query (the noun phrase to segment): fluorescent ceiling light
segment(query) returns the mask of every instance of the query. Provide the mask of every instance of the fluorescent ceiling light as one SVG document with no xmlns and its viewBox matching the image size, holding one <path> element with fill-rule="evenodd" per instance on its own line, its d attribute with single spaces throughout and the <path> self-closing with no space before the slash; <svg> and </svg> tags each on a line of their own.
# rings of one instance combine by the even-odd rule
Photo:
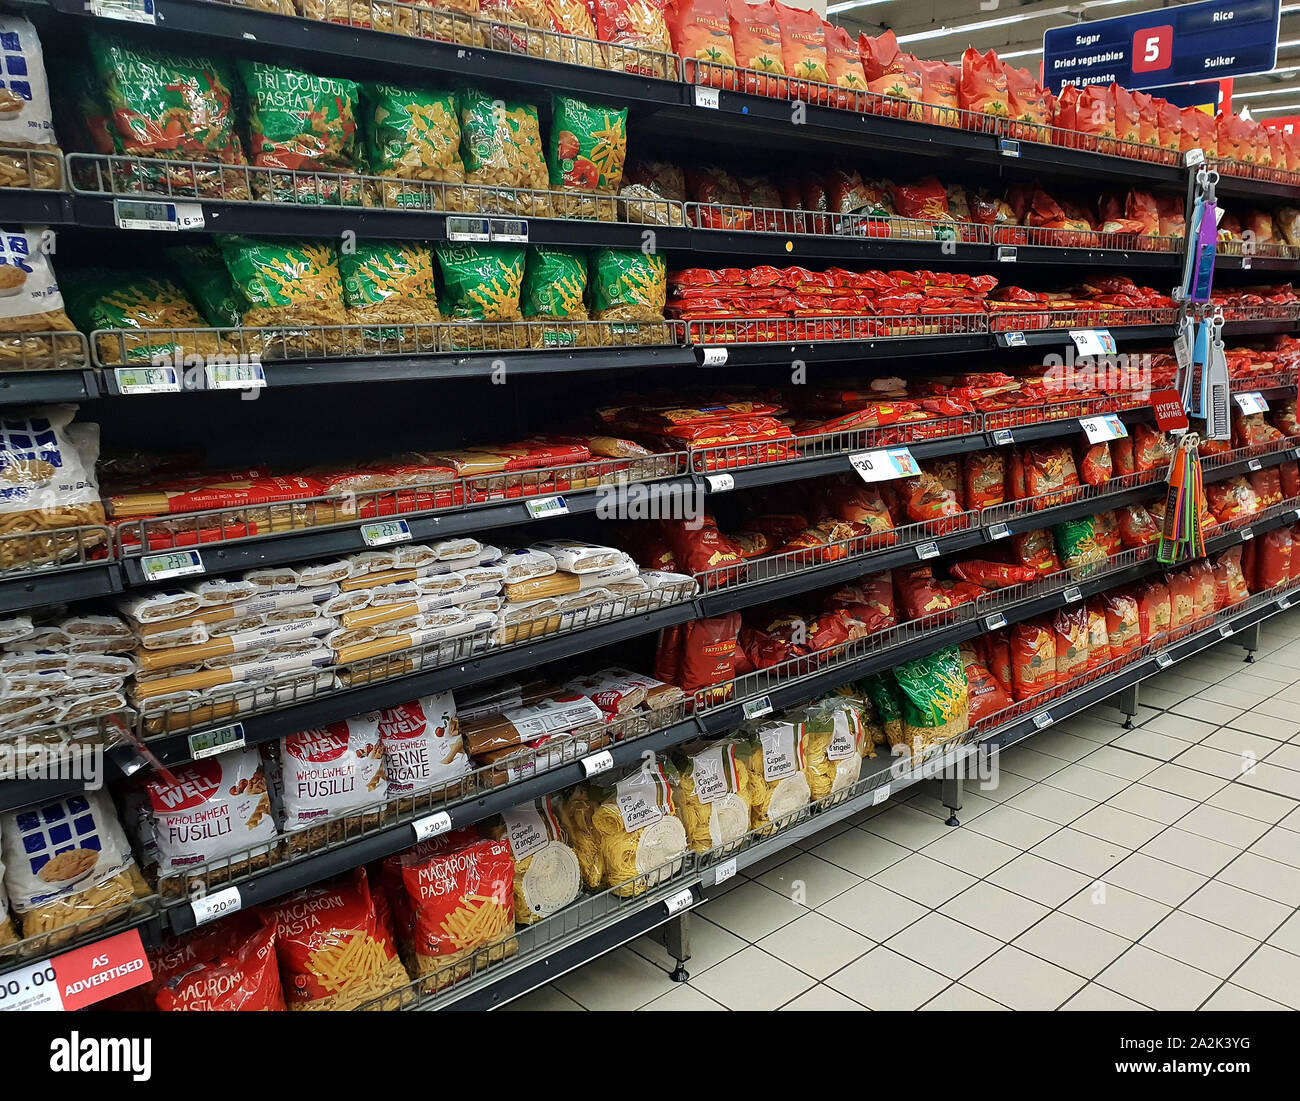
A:
<svg viewBox="0 0 1300 1101">
<path fill-rule="evenodd" d="M 1029 4 L 1016 9 L 1014 14 L 991 19 L 980 20 L 898 36 L 899 44 L 950 36 L 972 31 L 992 28 L 1026 20 L 1049 18 L 1076 13 L 1079 8 L 1101 7 L 1138 2 L 1138 0 L 1087 0 L 1081 4 L 1038 9 Z"/>
<path fill-rule="evenodd" d="M 1035 48 L 1007 53 L 998 51 L 998 57 L 1002 59 L 1010 59 L 1034 55 L 1042 53 L 1042 47 Z"/>
<path fill-rule="evenodd" d="M 1234 102 L 1239 99 L 1250 98 L 1256 98 L 1262 96 L 1267 96 L 1300 92 L 1300 87 L 1294 86 L 1284 86 L 1279 88 L 1241 92 L 1234 91 L 1231 97 Z"/>
<path fill-rule="evenodd" d="M 1300 103 L 1295 104 L 1252 108 L 1252 113 L 1257 114 L 1266 112 L 1289 111 L 1300 111 Z"/>
<path fill-rule="evenodd" d="M 849 0 L 846 2 L 832 4 L 827 7 L 827 14 L 837 14 L 855 9 L 878 5 L 884 3 L 894 2 L 892 0 Z"/>
</svg>

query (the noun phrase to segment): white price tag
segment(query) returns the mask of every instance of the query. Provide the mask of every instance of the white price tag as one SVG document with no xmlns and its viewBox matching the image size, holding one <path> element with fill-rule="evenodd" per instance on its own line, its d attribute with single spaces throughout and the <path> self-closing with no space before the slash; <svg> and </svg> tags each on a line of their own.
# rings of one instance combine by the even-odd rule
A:
<svg viewBox="0 0 1300 1101">
<path fill-rule="evenodd" d="M 768 695 L 757 699 L 744 701 L 742 708 L 745 719 L 755 719 L 765 716 L 773 711 L 773 706 Z"/>
<path fill-rule="evenodd" d="M 148 556 L 141 558 L 141 570 L 146 580 L 152 582 L 178 577 L 206 573 L 200 551 L 192 549 Z"/>
<path fill-rule="evenodd" d="M 1173 659 L 1171 655 L 1166 652 L 1162 651 L 1155 654 L 1155 659 L 1157 666 L 1161 669 L 1168 669 L 1173 663 Z"/>
<path fill-rule="evenodd" d="M 993 439 L 996 446 L 1008 446 L 1014 444 L 1014 435 L 1011 429 L 1002 428 L 1004 429 L 998 429 L 993 432 Z"/>
<path fill-rule="evenodd" d="M 412 824 L 417 843 L 449 832 L 452 826 L 452 820 L 449 812 L 443 811 L 415 820 Z"/>
<path fill-rule="evenodd" d="M 125 230 L 177 231 L 188 230 L 201 230 L 205 228 L 202 206 L 197 203 L 156 200 L 152 201 L 120 199 L 114 199 L 114 211 L 117 228 Z"/>
<path fill-rule="evenodd" d="M 919 468 L 909 449 L 904 447 L 872 451 L 855 452 L 848 456 L 850 464 L 863 480 L 868 483 L 913 476 L 919 473 Z"/>
<path fill-rule="evenodd" d="M 580 759 L 585 774 L 588 778 L 612 769 L 614 765 L 614 760 L 611 751 L 605 750 Z"/>
<path fill-rule="evenodd" d="M 1010 331 L 1004 334 L 1004 342 L 1006 347 L 1026 347 L 1027 343 L 1025 335 L 1023 331 Z"/>
<path fill-rule="evenodd" d="M 449 216 L 446 221 L 446 233 L 448 241 L 479 242 L 487 242 L 491 240 L 490 224 L 489 219 L 478 217 Z"/>
<path fill-rule="evenodd" d="M 1249 459 L 1247 465 L 1249 471 L 1254 472 L 1260 471 L 1262 468 L 1261 460 L 1257 458 Z"/>
<path fill-rule="evenodd" d="M 394 520 L 375 522 L 363 525 L 360 530 L 364 543 L 370 547 L 376 547 L 394 543 L 410 541 L 412 536 L 406 520 Z"/>
<path fill-rule="evenodd" d="M 1054 720 L 1049 712 L 1044 711 L 1036 714 L 1032 717 L 1032 722 L 1036 730 L 1040 731 L 1051 725 Z"/>
<path fill-rule="evenodd" d="M 1233 397 L 1242 413 L 1247 415 L 1265 412 L 1269 409 L 1268 403 L 1261 393 L 1256 391 L 1234 394 Z"/>
<path fill-rule="evenodd" d="M 694 102 L 696 107 L 707 109 L 719 109 L 720 97 L 718 89 L 697 85 L 694 89 Z"/>
<path fill-rule="evenodd" d="M 1082 418 L 1080 424 L 1090 444 L 1096 444 L 1127 436 L 1127 428 L 1117 414 L 1106 414 L 1106 415 Z"/>
<path fill-rule="evenodd" d="M 1185 334 L 1180 331 L 1174 342 L 1174 351 L 1179 371 L 1185 373 L 1191 369 L 1193 362 L 1193 351 Z"/>
<path fill-rule="evenodd" d="M 1279 610 L 1285 610 L 1289 608 L 1292 602 L 1290 596 L 1283 596 L 1278 598 L 1276 603 Z"/>
<path fill-rule="evenodd" d="M 64 1007 L 52 961 L 42 960 L 0 975 L 0 1011 L 63 1011 Z"/>
<path fill-rule="evenodd" d="M 736 857 L 732 857 L 717 866 L 715 877 L 715 885 L 723 883 L 736 876 L 738 869 Z"/>
<path fill-rule="evenodd" d="M 916 550 L 918 560 L 927 560 L 933 558 L 938 557 L 940 553 L 937 542 L 928 542 L 917 547 Z"/>
<path fill-rule="evenodd" d="M 1184 156 L 1184 164 L 1188 167 L 1193 167 L 1204 163 L 1205 159 L 1204 151 L 1198 147 L 1194 147 L 1185 151 Z"/>
<path fill-rule="evenodd" d="M 884 802 L 890 797 L 891 791 L 891 784 L 885 784 L 873 790 L 872 795 L 872 805 L 877 806 Z"/>
<path fill-rule="evenodd" d="M 242 723 L 234 723 L 216 729 L 199 732 L 188 736 L 188 743 L 190 755 L 193 760 L 199 760 L 245 746 L 245 735 Z"/>
<path fill-rule="evenodd" d="M 734 477 L 728 473 L 707 475 L 705 479 L 709 492 L 714 493 L 726 492 L 735 488 L 735 482 Z"/>
<path fill-rule="evenodd" d="M 1109 355 L 1115 353 L 1116 347 L 1115 340 L 1107 329 L 1088 329 L 1086 330 L 1070 330 L 1069 334 L 1075 345 L 1079 355 L 1084 356 Z"/>
<path fill-rule="evenodd" d="M 726 364 L 728 360 L 728 349 L 725 347 L 707 347 L 702 349 L 702 358 L 703 366 L 722 366 Z"/>
<path fill-rule="evenodd" d="M 137 367 L 115 368 L 114 375 L 119 393 L 124 396 L 144 394 L 171 393 L 179 393 L 182 388 L 179 374 L 174 367 L 153 366 L 149 367 Z"/>
<path fill-rule="evenodd" d="M 1243 250 L 1241 261 L 1241 266 L 1242 270 L 1250 270 L 1252 267 L 1252 254 Z"/>
<path fill-rule="evenodd" d="M 1224 623 L 1218 628 L 1218 632 L 1221 638 L 1225 639 L 1231 636 L 1234 632 L 1234 628 L 1229 624 Z"/>
<path fill-rule="evenodd" d="M 494 242 L 527 244 L 529 240 L 529 224 L 527 220 L 519 219 L 512 219 L 492 218 L 489 224 L 490 239 Z"/>
<path fill-rule="evenodd" d="M 1008 139 L 1002 138 L 999 143 L 1000 153 L 1005 156 L 1017 158 L 1021 157 L 1020 144 L 1018 140 Z"/>
<path fill-rule="evenodd" d="M 664 904 L 667 912 L 671 916 L 690 908 L 695 903 L 695 897 L 693 892 L 690 888 L 686 888 L 665 900 Z"/>
<path fill-rule="evenodd" d="M 1248 541 L 1254 538 L 1254 532 L 1252 526 L 1245 526 L 1240 531 L 1240 535 L 1241 541 Z"/>
<path fill-rule="evenodd" d="M 219 390 L 234 389 L 239 390 L 263 388 L 267 385 L 263 367 L 260 362 L 251 358 L 247 361 L 230 364 L 204 365 L 208 390 Z"/>
<path fill-rule="evenodd" d="M 1016 262 L 1018 250 L 1016 246 L 998 246 L 996 259 L 1000 262 Z"/>
<path fill-rule="evenodd" d="M 1065 603 L 1073 603 L 1081 601 L 1083 599 L 1080 587 L 1069 587 L 1062 593 Z"/>
<path fill-rule="evenodd" d="M 565 498 L 561 496 L 555 496 L 530 500 L 525 503 L 526 509 L 533 519 L 541 519 L 568 514 L 569 510 Z"/>
<path fill-rule="evenodd" d="M 984 622 L 986 630 L 991 631 L 999 629 L 1007 625 L 1007 620 L 1003 613 L 998 612 L 989 615 L 985 617 Z"/>
<path fill-rule="evenodd" d="M 238 886 L 232 886 L 191 900 L 190 904 L 196 926 L 205 924 L 223 916 L 239 911 L 243 905 Z"/>
<path fill-rule="evenodd" d="M 989 539 L 993 541 L 1001 540 L 1010 536 L 1009 525 L 1004 522 L 999 522 L 991 525 L 987 530 Z"/>
</svg>

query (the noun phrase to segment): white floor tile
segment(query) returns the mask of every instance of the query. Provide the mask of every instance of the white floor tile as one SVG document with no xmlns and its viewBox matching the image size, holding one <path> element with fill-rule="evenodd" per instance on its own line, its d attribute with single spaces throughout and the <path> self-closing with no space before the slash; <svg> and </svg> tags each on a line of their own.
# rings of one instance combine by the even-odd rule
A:
<svg viewBox="0 0 1300 1101">
<path fill-rule="evenodd" d="M 975 882 L 975 877 L 919 853 L 913 855 L 873 876 L 871 881 L 914 900 L 928 908 L 936 908 Z"/>
<path fill-rule="evenodd" d="M 1084 985 L 1084 980 L 1077 975 L 1011 945 L 1005 947 L 966 976 L 963 984 L 1015 1010 L 1049 1010 L 1058 1008 Z"/>
<path fill-rule="evenodd" d="M 1288 814 L 1300 808 L 1300 804 L 1296 801 L 1235 782 L 1222 787 L 1204 801 L 1210 805 L 1262 821 L 1275 824 L 1281 822 Z"/>
<path fill-rule="evenodd" d="M 1266 940 L 1287 918 L 1293 908 L 1276 901 L 1259 896 L 1224 882 L 1212 880 L 1180 906 L 1181 911 L 1201 917 L 1225 928 L 1239 932 L 1258 940 Z"/>
<path fill-rule="evenodd" d="M 1047 906 L 1010 891 L 986 879 L 975 884 L 940 907 L 939 912 L 1006 942 L 1010 941 L 1050 912 Z"/>
<path fill-rule="evenodd" d="M 966 828 L 1021 850 L 1028 849 L 1053 833 L 1059 828 L 1057 823 L 1035 816 L 1008 804 L 1004 804 L 974 821 Z"/>
<path fill-rule="evenodd" d="M 814 985 L 814 980 L 804 973 L 755 946 L 751 946 L 697 976 L 692 976 L 691 985 L 711 999 L 732 1010 L 761 1011 L 775 1010 Z"/>
<path fill-rule="evenodd" d="M 1069 1011 L 1087 1011 L 1104 1012 L 1149 1010 L 1144 1006 L 1095 983 L 1090 983 L 1060 1008 Z"/>
<path fill-rule="evenodd" d="M 852 828 L 809 850 L 811 854 L 863 878 L 867 878 L 909 855 L 912 850 L 860 828 Z"/>
<path fill-rule="evenodd" d="M 951 979 L 958 979 L 1003 946 L 1001 941 L 969 927 L 937 912 L 932 912 L 885 943 L 887 947 Z"/>
<path fill-rule="evenodd" d="M 1112 842 L 1130 850 L 1136 850 L 1150 840 L 1164 828 L 1163 824 L 1108 804 L 1104 804 L 1090 811 L 1071 824 L 1073 830 Z"/>
<path fill-rule="evenodd" d="M 1078 871 L 1052 862 L 1039 856 L 1027 853 L 992 874 L 987 881 L 1049 907 L 1056 907 L 1091 882 L 1090 877 Z"/>
<path fill-rule="evenodd" d="M 818 912 L 874 941 L 883 941 L 928 913 L 928 908 L 870 881 L 865 881 L 824 905 Z"/>
<path fill-rule="evenodd" d="M 1130 786 L 1107 801 L 1108 805 L 1165 825 L 1172 824 L 1199 805 L 1196 801 L 1150 786 L 1144 782 Z"/>
<path fill-rule="evenodd" d="M 1061 912 L 1054 912 L 1014 940 L 1014 945 L 1031 954 L 1086 978 L 1092 978 L 1122 954 L 1131 944 L 1130 940 Z"/>
<path fill-rule="evenodd" d="M 1197 801 L 1205 800 L 1227 785 L 1225 780 L 1179 764 L 1165 764 L 1143 778 L 1142 784 Z"/>
<path fill-rule="evenodd" d="M 934 817 L 908 807 L 904 804 L 900 804 L 864 823 L 862 827 L 869 832 L 910 849 L 919 849 L 946 834 L 948 827 Z"/>
<path fill-rule="evenodd" d="M 1142 847 L 1141 851 L 1153 857 L 1208 876 L 1214 876 L 1237 855 L 1239 850 L 1234 847 L 1181 830 L 1175 826 L 1169 828 Z"/>
<path fill-rule="evenodd" d="M 873 1010 L 914 1010 L 927 1002 L 949 985 L 951 980 L 883 946 L 874 949 L 828 979 L 826 985 Z"/>
<path fill-rule="evenodd" d="M 693 1012 L 701 1011 L 724 1012 L 728 1008 L 710 998 L 688 983 L 675 984 L 672 990 L 642 1007 L 643 1011 Z"/>
<path fill-rule="evenodd" d="M 874 941 L 819 913 L 807 914 L 759 941 L 758 946 L 775 957 L 788 963 L 816 979 L 824 979 L 874 947 Z"/>
<path fill-rule="evenodd" d="M 1259 895 L 1292 907 L 1300 907 L 1300 869 L 1250 852 L 1244 852 L 1218 874 L 1217 879 Z"/>
<path fill-rule="evenodd" d="M 1130 850 L 1123 846 L 1065 827 L 1033 848 L 1031 853 L 1080 872 L 1094 879 L 1100 876 L 1129 854 Z"/>
<path fill-rule="evenodd" d="M 1201 1006 L 1203 1010 L 1252 1012 L 1263 1011 L 1287 1011 L 1288 1007 L 1232 983 L 1226 983 Z"/>
<path fill-rule="evenodd" d="M 777 894 L 782 895 L 801 905 L 814 909 L 862 881 L 862 877 L 805 851 L 759 878 L 759 882 Z"/>
<path fill-rule="evenodd" d="M 671 985 L 664 972 L 625 946 L 613 951 L 579 969 L 562 976 L 555 981 L 554 986 L 586 1009 L 600 1011 L 637 1009 L 667 992 Z"/>
<path fill-rule="evenodd" d="M 922 849 L 922 854 L 979 878 L 984 877 L 1020 854 L 1020 849 L 968 829 L 958 828 Z"/>
<path fill-rule="evenodd" d="M 1097 927 L 1108 930 L 1132 942 L 1138 941 L 1149 930 L 1171 912 L 1171 907 L 1109 883 L 1101 882 L 1086 889 L 1062 905 L 1060 911 Z"/>
<path fill-rule="evenodd" d="M 1179 829 L 1241 848 L 1246 848 L 1268 831 L 1268 826 L 1254 819 L 1212 806 L 1198 806 L 1177 822 Z"/>
<path fill-rule="evenodd" d="M 1060 825 L 1066 825 L 1098 804 L 1094 800 L 1043 784 L 1038 784 L 1009 799 L 1007 805 L 1021 811 Z"/>
<path fill-rule="evenodd" d="M 1047 786 L 1058 788 L 1099 802 L 1103 802 L 1128 786 L 1131 781 L 1079 763 L 1054 774 L 1045 782 Z"/>
<path fill-rule="evenodd" d="M 822 984 L 818 984 L 781 1007 L 779 1011 L 786 1012 L 802 1011 L 831 1012 L 846 1011 L 867 1012 L 867 1007 Z"/>
<path fill-rule="evenodd" d="M 954 984 L 921 1007 L 921 1011 L 1007 1011 L 1007 1007 L 955 982 Z"/>
<path fill-rule="evenodd" d="M 1293 1009 L 1300 1009 L 1300 957 L 1265 943 L 1232 976 L 1231 982 Z"/>
<path fill-rule="evenodd" d="M 752 943 L 808 912 L 808 908 L 794 903 L 788 897 L 775 893 L 755 880 L 743 884 L 719 898 L 705 903 L 700 912 L 711 921 L 737 936 Z"/>
<path fill-rule="evenodd" d="M 1154 858 L 1144 853 L 1136 852 L 1105 873 L 1103 881 L 1170 906 L 1178 906 L 1209 881 L 1207 876 Z"/>
<path fill-rule="evenodd" d="M 1220 980 L 1209 974 L 1137 944 L 1097 976 L 1096 982 L 1155 1010 L 1193 1010 L 1198 1008 L 1219 985 Z"/>
<path fill-rule="evenodd" d="M 1079 763 L 1084 766 L 1113 776 L 1131 781 L 1139 780 L 1158 766 L 1160 762 L 1137 754 L 1123 751 L 1112 746 L 1106 746 L 1098 749 Z"/>
<path fill-rule="evenodd" d="M 1228 978 L 1236 969 L 1258 946 L 1259 942 L 1241 934 L 1228 930 L 1188 913 L 1174 910 L 1143 937 L 1142 943 L 1147 947 L 1224 979 Z"/>
</svg>

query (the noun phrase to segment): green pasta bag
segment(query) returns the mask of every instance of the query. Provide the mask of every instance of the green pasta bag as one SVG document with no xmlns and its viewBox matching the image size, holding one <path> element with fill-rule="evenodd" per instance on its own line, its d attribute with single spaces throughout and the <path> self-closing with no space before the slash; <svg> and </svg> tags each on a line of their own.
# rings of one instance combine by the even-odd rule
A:
<svg viewBox="0 0 1300 1101">
<path fill-rule="evenodd" d="M 584 299 L 587 283 L 587 262 L 584 254 L 576 250 L 555 248 L 548 246 L 534 246 L 528 249 L 521 299 L 522 315 L 526 318 L 540 317 L 585 320 L 587 315 Z"/>
<path fill-rule="evenodd" d="M 897 685 L 884 672 L 866 676 L 861 683 L 861 689 L 871 703 L 888 742 L 891 745 L 903 742 L 902 717 L 902 705 Z"/>
<path fill-rule="evenodd" d="M 479 244 L 450 244 L 437 246 L 436 251 L 445 294 L 447 315 L 455 320 L 512 321 L 520 318 L 520 296 L 525 264 L 525 249 L 521 247 Z"/>
<path fill-rule="evenodd" d="M 590 293 L 593 317 L 600 320 L 623 321 L 662 321 L 666 298 L 666 262 L 663 256 L 647 254 L 637 249 L 598 249 L 593 252 L 591 262 Z"/>
<path fill-rule="evenodd" d="M 320 76 L 265 63 L 240 59 L 237 64 L 247 94 L 252 162 L 256 167 L 325 173 L 351 173 L 358 170 L 357 132 L 358 88 L 354 81 Z M 256 198 L 309 204 L 358 205 L 362 202 L 360 181 L 258 174 L 253 182 Z"/>
<path fill-rule="evenodd" d="M 617 193 L 621 184 L 626 153 L 626 132 L 627 110 L 562 95 L 553 95 L 550 140 L 547 150 L 549 181 L 552 188 L 588 192 Z"/>
<path fill-rule="evenodd" d="M 362 99 L 366 158 L 372 173 L 381 176 L 436 183 L 461 183 L 465 173 L 460 154 L 461 134 L 455 96 L 452 92 L 399 87 L 385 84 L 368 83 L 359 86 Z M 442 205 L 436 192 L 426 193 L 426 189 L 385 183 L 382 188 L 384 206 L 437 208 Z"/>
<path fill-rule="evenodd" d="M 216 327 L 237 327 L 240 323 L 240 309 L 239 300 L 219 248 L 213 244 L 177 246 L 165 249 L 164 254 L 171 263 L 177 278 L 197 305 L 207 324 Z"/>
<path fill-rule="evenodd" d="M 1063 522 L 1053 527 L 1053 535 L 1062 566 L 1068 568 L 1093 565 L 1106 557 L 1105 551 L 1099 540 L 1094 516 L 1089 515 Z"/>
<path fill-rule="evenodd" d="M 365 329 L 364 338 L 369 341 L 400 342 L 403 350 L 430 350 L 436 345 L 436 331 L 433 327 L 439 320 L 434 277 L 432 252 L 426 245 L 409 242 L 357 241 L 353 249 L 340 254 L 339 263 L 345 302 L 350 320 L 360 324 L 374 321 L 389 322 L 410 328 Z"/>
<path fill-rule="evenodd" d="M 492 209 L 500 212 L 551 216 L 553 212 L 547 195 L 548 177 L 538 111 L 534 105 L 513 101 L 504 101 L 478 89 L 462 87 L 456 93 L 461 135 L 461 153 L 467 183 L 503 190 L 471 197 L 467 209 Z M 544 193 L 516 195 L 514 189 Z"/>
<path fill-rule="evenodd" d="M 904 741 L 917 757 L 929 746 L 952 739 L 969 729 L 969 689 L 963 664 L 957 647 L 948 647 L 924 657 L 900 664 L 891 671 L 901 696 Z"/>
</svg>

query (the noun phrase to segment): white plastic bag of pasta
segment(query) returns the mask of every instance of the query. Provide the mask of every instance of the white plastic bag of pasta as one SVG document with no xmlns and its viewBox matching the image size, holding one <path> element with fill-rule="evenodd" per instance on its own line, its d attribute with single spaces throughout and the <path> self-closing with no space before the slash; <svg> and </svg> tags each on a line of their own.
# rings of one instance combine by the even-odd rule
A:
<svg viewBox="0 0 1300 1101">
<path fill-rule="evenodd" d="M 750 830 L 750 808 L 742 793 L 751 789 L 746 766 L 735 739 L 723 739 L 715 742 L 698 742 L 682 747 L 673 757 L 668 773 L 672 781 L 675 807 L 686 833 L 688 847 L 696 853 L 731 847 Z"/>
<path fill-rule="evenodd" d="M 811 800 L 835 802 L 830 796 L 847 791 L 860 777 L 864 740 L 868 741 L 865 719 L 860 706 L 843 697 L 830 697 L 808 706 L 802 713 L 802 731 L 805 754 L 804 773 L 809 785 Z"/>
<path fill-rule="evenodd" d="M 510 845 L 515 864 L 514 895 L 516 924 L 530 924 L 550 916 L 578 898 L 582 885 L 578 857 L 566 841 L 552 797 L 546 796 L 533 803 L 524 804 L 503 813 L 501 829 L 488 829 L 493 836 L 504 836 Z"/>
<path fill-rule="evenodd" d="M 281 743 L 281 766 L 285 832 L 289 833 L 307 828 L 329 819 L 356 813 L 387 798 L 387 787 L 383 747 L 379 732 L 380 711 L 372 712 L 286 736 Z"/>
<path fill-rule="evenodd" d="M 160 875 L 178 872 L 210 862 L 248 859 L 266 853 L 278 833 L 264 772 L 257 749 L 247 747 L 172 769 L 175 783 L 169 783 L 162 775 L 156 775 L 146 783 Z"/>
<path fill-rule="evenodd" d="M 675 813 L 669 780 L 662 766 L 642 765 L 619 780 L 604 796 L 593 814 L 593 824 L 598 835 L 605 885 L 623 897 L 640 894 L 679 871 L 686 846 L 685 828 Z"/>
<path fill-rule="evenodd" d="M 7 896 L 4 890 L 0 888 L 0 947 L 14 943 L 18 938 L 9 914 L 9 905 Z M 4 863 L 0 858 L 0 884 L 4 879 Z M 3 835 L 0 831 L 0 854 L 3 854 Z"/>
<path fill-rule="evenodd" d="M 463 776 L 469 771 L 469 761 L 460 732 L 455 700 L 451 691 L 434 694 L 379 712 L 378 724 L 390 796 L 412 795 L 442 786 Z"/>
<path fill-rule="evenodd" d="M 35 936 L 106 913 L 148 892 L 107 794 L 101 791 L 76 795 L 11 812 L 0 818 L 0 840 L 3 846 L 4 884 L 9 902 L 21 923 L 24 936 Z"/>
<path fill-rule="evenodd" d="M 34 27 L 28 20 L 6 15 L 0 18 L 0 44 L 4 57 L 4 73 L 0 80 L 0 146 L 54 145 L 55 139 L 49 93 L 41 46 Z M 39 186 L 33 182 L 25 186 Z"/>
<path fill-rule="evenodd" d="M 76 406 L 58 405 L 27 411 L 6 412 L 0 419 L 0 531 L 10 530 L 9 518 L 26 513 L 41 527 L 50 528 L 102 523 L 104 518 L 95 471 L 99 447 L 98 426 L 89 424 L 73 426 Z M 0 296 L 0 328 L 11 313 L 6 312 L 13 299 Z M 24 305 L 22 311 L 36 310 L 36 305 Z"/>
<path fill-rule="evenodd" d="M 748 771 L 747 786 L 743 794 L 751 809 L 751 829 L 775 825 L 777 829 L 794 823 L 811 800 L 810 788 L 804 772 L 805 762 L 804 744 L 801 728 L 796 724 L 785 721 L 764 722 L 752 729 L 750 738 L 739 752 Z"/>
</svg>

